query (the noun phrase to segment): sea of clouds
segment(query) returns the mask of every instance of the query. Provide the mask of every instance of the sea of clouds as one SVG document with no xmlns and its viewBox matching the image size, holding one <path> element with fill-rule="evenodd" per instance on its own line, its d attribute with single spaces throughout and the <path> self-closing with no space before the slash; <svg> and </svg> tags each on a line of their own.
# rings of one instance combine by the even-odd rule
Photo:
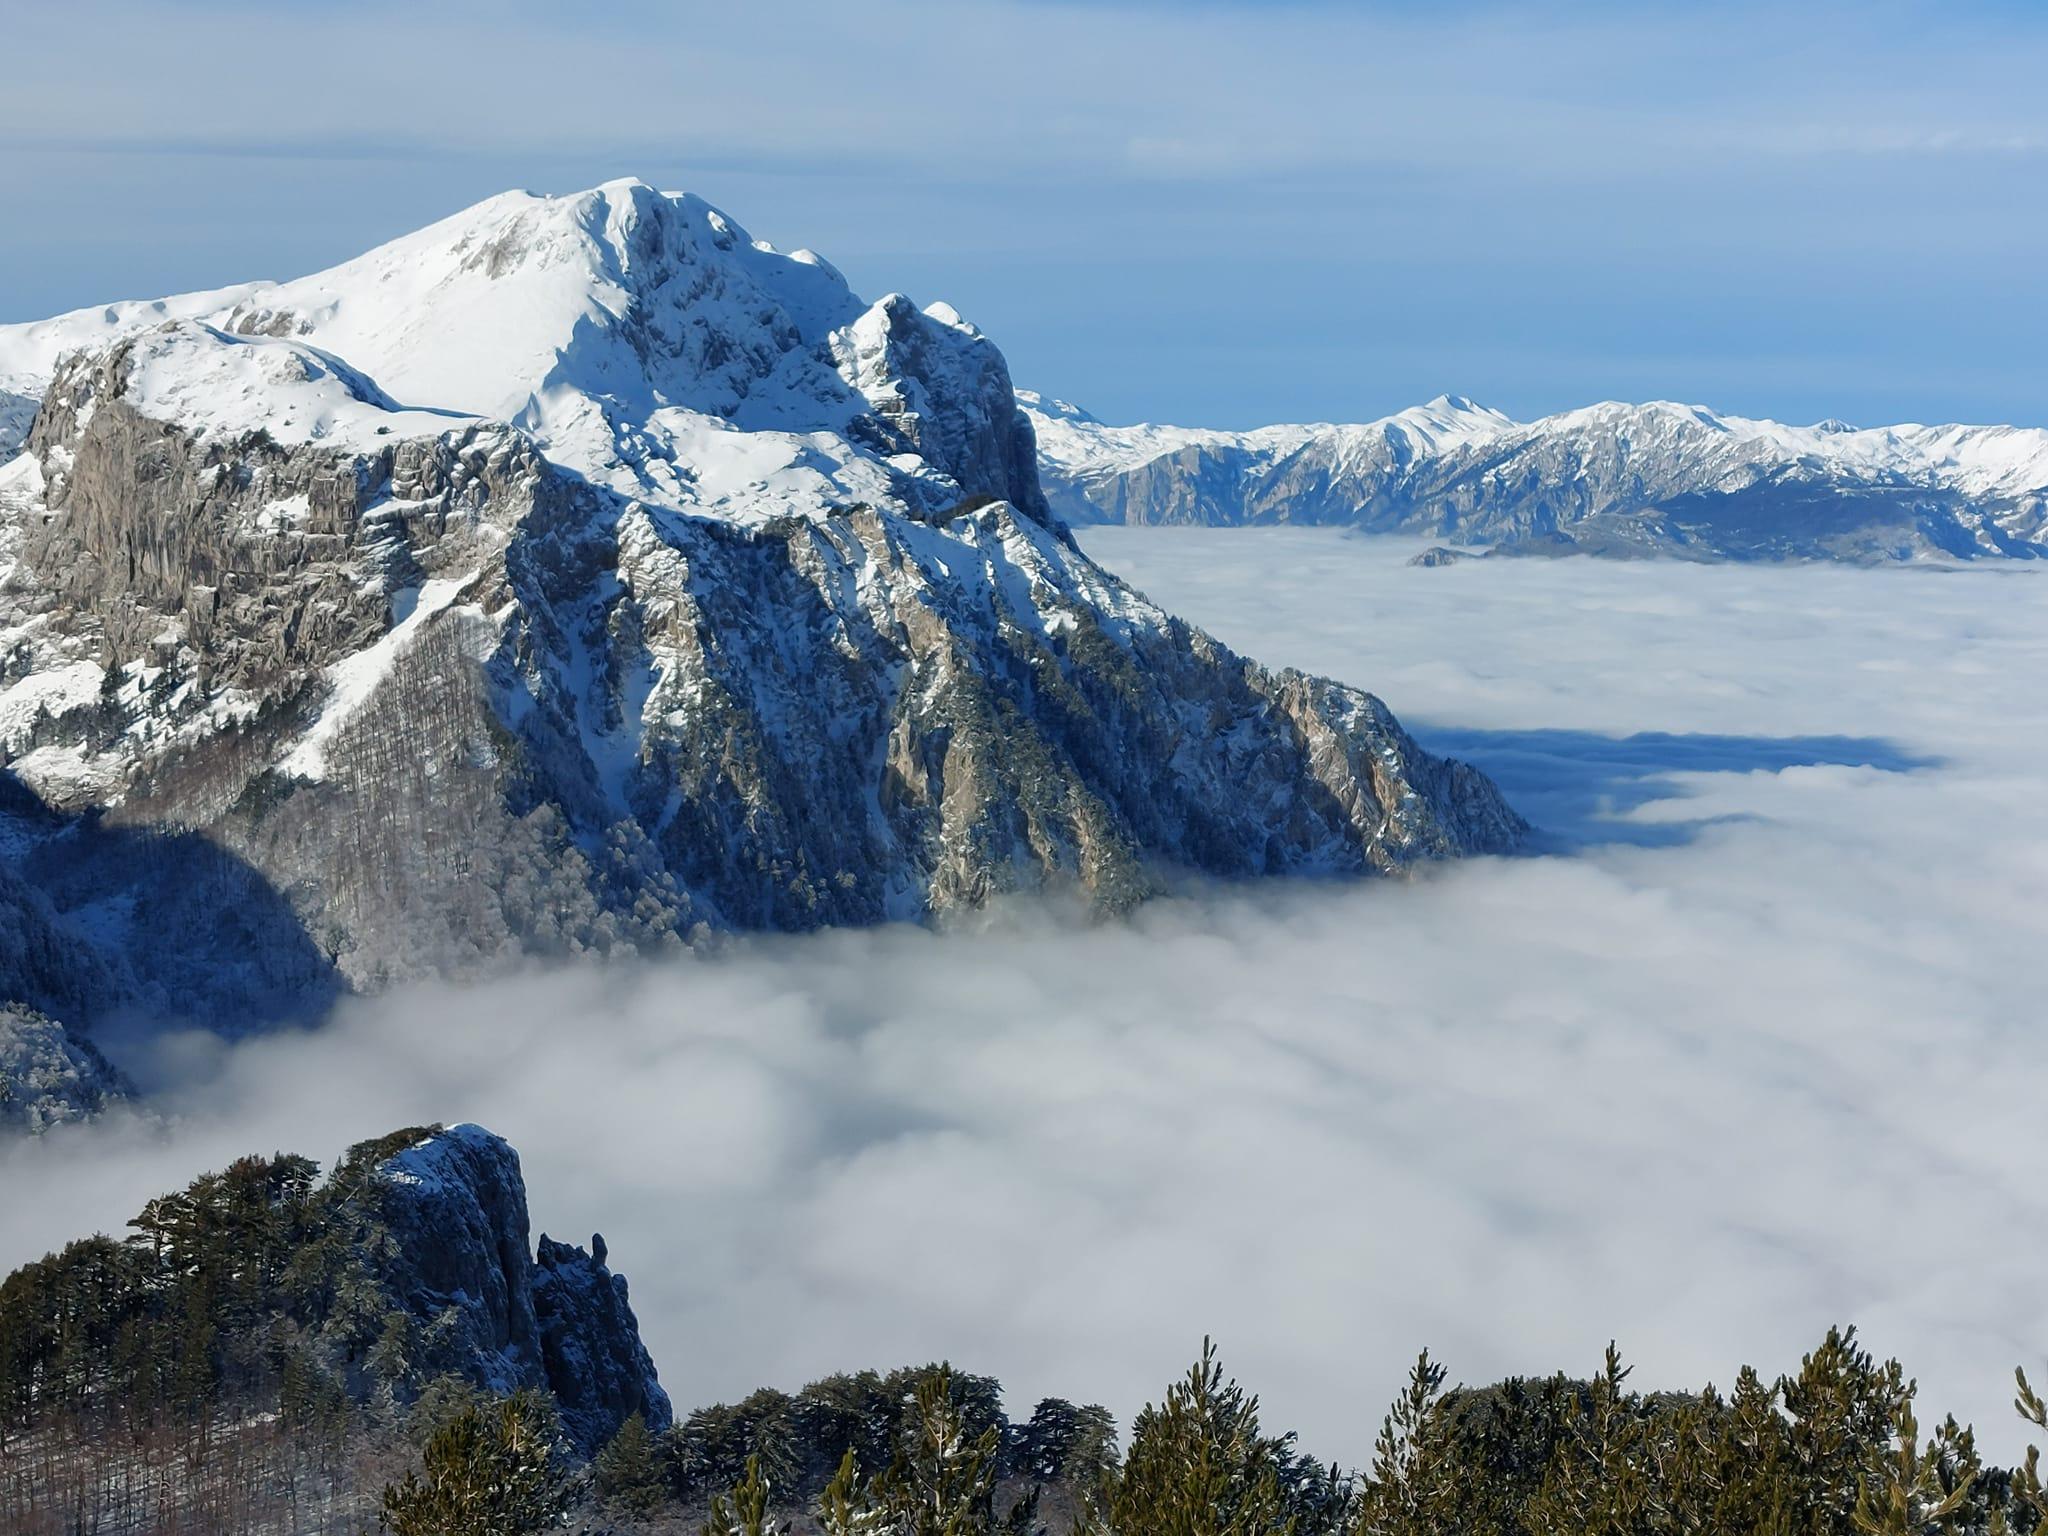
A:
<svg viewBox="0 0 2048 1536">
<path fill-rule="evenodd" d="M 1228 1365 L 1321 1455 L 1359 1463 L 1406 1364 L 1425 1342 L 1464 1380 L 1592 1367 L 1613 1335 L 1647 1386 L 1728 1382 L 1740 1362 L 1785 1369 L 1837 1319 L 1919 1374 L 1930 1407 L 1975 1417 L 1994 1451 L 2011 1455 L 2010 1368 L 2048 1355 L 2048 1042 L 2041 987 L 2048 942 L 2048 573 L 1503 561 L 1410 569 L 1411 546 L 1323 531 L 1110 530 L 1085 534 L 1090 552 L 1241 650 L 1373 687 L 1426 742 L 1481 762 L 1546 833 L 1541 856 L 1440 869 L 1409 883 L 1264 886 L 1164 901 L 1115 926 L 1021 905 L 947 935 L 907 929 L 760 941 L 653 969 L 547 974 L 474 989 L 427 987 L 346 1005 L 324 1029 L 235 1044 L 187 1035 L 132 1059 L 176 1121 L 168 1134 L 119 1118 L 0 1151 L 0 1268 L 96 1226 L 113 1230 L 148 1196 L 246 1150 L 299 1149 L 326 1159 L 351 1140 L 422 1119 L 482 1121 L 522 1149 L 537 1227 L 577 1240 L 603 1230 L 672 1394 L 684 1408 L 841 1369 L 944 1357 L 1003 1378 L 1018 1410 L 1047 1393 L 1106 1402 L 1127 1418 L 1214 1333 Z"/>
</svg>

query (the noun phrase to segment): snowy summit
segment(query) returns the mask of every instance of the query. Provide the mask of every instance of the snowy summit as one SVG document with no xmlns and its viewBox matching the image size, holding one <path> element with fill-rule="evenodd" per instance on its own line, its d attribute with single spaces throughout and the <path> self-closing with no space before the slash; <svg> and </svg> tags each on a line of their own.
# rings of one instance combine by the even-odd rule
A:
<svg viewBox="0 0 2048 1536">
<path fill-rule="evenodd" d="M 188 828 L 271 895 L 237 908 L 301 935 L 291 963 L 246 979 L 249 993 L 301 986 L 325 965 L 346 985 L 487 966 L 517 954 L 670 946 L 702 930 L 919 918 L 1051 883 L 1117 908 L 1177 875 L 1396 872 L 1421 859 L 1514 847 L 1523 826 L 1481 774 L 1421 752 L 1377 699 L 1333 682 L 1258 668 L 1159 610 L 1085 557 L 1044 501 L 1033 431 L 997 346 L 947 306 L 863 300 L 818 256 L 777 252 L 702 200 L 627 180 L 562 198 L 509 193 L 313 277 L 96 308 L 0 331 L 0 391 L 34 409 L 0 488 L 0 766 L 58 813 L 0 838 L 0 890 L 13 878 L 38 929 L 119 945 L 120 894 L 78 879 L 38 893 L 34 858 L 74 813 L 100 807 L 128 826 Z M 222 970 L 210 963 L 135 983 L 176 999 Z M 218 945 L 195 912 L 193 943 Z"/>
<path fill-rule="evenodd" d="M 1579 553 L 1721 559 L 1950 560 L 2048 555 L 2048 431 L 2000 426 L 1899 426 L 1860 430 L 1834 419 L 1802 428 L 1662 401 L 1639 405 L 1608 402 L 1526 423 L 1454 395 L 1366 424 L 1277 426 L 1246 432 L 1105 424 L 1075 406 L 1020 392 L 1039 436 L 1046 487 L 1054 507 L 1072 522 L 1335 524 L 1497 546 L 1504 553 Z"/>
</svg>

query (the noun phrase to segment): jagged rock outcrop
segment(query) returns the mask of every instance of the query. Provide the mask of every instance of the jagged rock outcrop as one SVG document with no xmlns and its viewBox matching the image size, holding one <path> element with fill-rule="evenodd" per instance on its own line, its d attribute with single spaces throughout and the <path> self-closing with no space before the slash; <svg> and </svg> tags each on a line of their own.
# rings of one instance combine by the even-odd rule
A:
<svg viewBox="0 0 2048 1536">
<path fill-rule="evenodd" d="M 536 1260 L 519 1157 L 503 1140 L 477 1125 L 407 1128 L 351 1147 L 324 1179 L 312 1159 L 288 1153 L 243 1156 L 143 1205 L 121 1239 L 86 1235 L 0 1279 L 0 1432 L 12 1453 L 32 1434 L 78 1435 L 97 1454 L 149 1434 L 196 1431 L 205 1444 L 237 1425 L 276 1423 L 318 1434 L 324 1457 L 357 1432 L 429 1428 L 469 1398 L 533 1390 L 552 1399 L 568 1442 L 587 1458 L 636 1413 L 657 1433 L 671 1424 L 671 1406 L 642 1343 L 623 1281 L 609 1273 L 601 1240 L 589 1254 L 543 1240 Z M 47 1020 L 0 1014 L 0 1084 L 13 1085 L 26 1041 L 31 1062 L 61 1056 L 62 1068 L 29 1076 L 41 1095 L 29 1112 L 67 1114 L 75 1108 L 82 1059 Z M 218 1529 L 202 1512 L 192 1529 Z"/>
<path fill-rule="evenodd" d="M 1525 424 L 1460 398 L 1447 396 L 1369 425 L 1280 426 L 1242 433 L 1105 425 L 1074 406 L 1027 393 L 1022 396 L 1039 437 L 1045 486 L 1053 508 L 1076 523 L 1330 524 L 1491 544 L 1501 553 L 1868 561 L 1992 557 L 2037 558 L 2048 553 L 2048 431 L 2007 427 L 1911 426 L 1857 430 L 1831 420 L 1804 429 L 1662 402 L 1637 406 L 1607 403 Z"/>
<path fill-rule="evenodd" d="M 567 1433 L 586 1455 L 603 1444 L 635 1412 L 658 1432 L 671 1421 L 671 1406 L 641 1340 L 622 1277 L 609 1273 L 601 1239 L 592 1254 L 541 1238 L 537 1262 L 530 1242 L 527 1200 L 518 1156 L 508 1143 L 474 1124 L 428 1133 L 376 1165 L 377 1217 L 384 1231 L 375 1274 L 392 1307 L 414 1320 L 416 1334 L 437 1359 L 457 1362 L 460 1373 L 496 1394 L 537 1387 L 554 1394 Z"/>
<path fill-rule="evenodd" d="M 581 1443 L 599 1446 L 628 1418 L 638 1412 L 656 1434 L 671 1423 L 671 1405 L 658 1384 L 654 1365 L 641 1340 L 629 1303 L 627 1280 L 606 1268 L 607 1252 L 602 1235 L 593 1235 L 590 1250 L 553 1241 L 544 1234 L 539 1238 L 533 1291 L 545 1375 L 566 1424 Z"/>
<path fill-rule="evenodd" d="M 882 429 L 865 434 L 888 452 L 912 454 L 945 468 L 968 496 L 1007 501 L 1037 519 L 1047 515 L 1036 464 L 1036 440 L 1024 415 L 1015 409 L 1014 392 L 1002 357 L 992 346 L 960 347 L 955 334 L 979 340 L 981 334 L 947 305 L 935 305 L 928 316 L 901 294 L 890 294 L 854 322 L 832 345 L 841 373 L 867 401 Z"/>
<path fill-rule="evenodd" d="M 1040 495 L 1033 435 L 996 348 L 944 306 L 864 305 L 818 257 L 774 253 L 702 201 L 621 182 L 569 199 L 506 196 L 318 277 L 0 329 L 0 382 L 33 378 L 42 398 L 27 452 L 0 469 L 0 762 L 53 807 L 120 827 L 195 832 L 270 885 L 316 951 L 354 985 L 482 968 L 522 954 L 662 948 L 702 930 L 928 918 L 1016 889 L 1068 883 L 1113 910 L 1183 870 L 1222 875 L 1396 871 L 1419 859 L 1513 848 L 1523 827 L 1481 774 L 1425 755 L 1369 694 L 1251 664 L 1146 602 L 1083 556 Z"/>
<path fill-rule="evenodd" d="M 92 1118 L 111 1102 L 129 1096 L 129 1085 L 91 1043 L 42 1013 L 21 1006 L 0 1004 L 0 1134 L 19 1132 L 38 1134 L 60 1124 Z"/>
</svg>

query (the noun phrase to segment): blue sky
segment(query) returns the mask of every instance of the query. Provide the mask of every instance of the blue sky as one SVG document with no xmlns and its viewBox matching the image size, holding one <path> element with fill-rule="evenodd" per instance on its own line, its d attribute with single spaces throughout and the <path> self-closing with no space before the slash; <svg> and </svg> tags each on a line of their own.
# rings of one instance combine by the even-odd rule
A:
<svg viewBox="0 0 2048 1536">
<path fill-rule="evenodd" d="M 1002 343 L 1019 382 L 1076 399 L 1106 417 L 1242 426 L 1287 419 L 1363 419 L 1448 390 L 1527 416 L 1603 398 L 1669 397 L 1794 419 L 2048 421 L 2048 313 L 2042 273 L 2048 222 L 2048 6 L 1897 4 L 1778 6 L 1102 4 L 958 0 L 604 6 L 120 4 L 57 9 L 0 0 L 9 64 L 0 128 L 0 319 L 324 266 L 507 186 L 567 191 L 624 173 L 704 193 L 765 239 L 821 250 L 863 291 L 948 299 Z"/>
</svg>

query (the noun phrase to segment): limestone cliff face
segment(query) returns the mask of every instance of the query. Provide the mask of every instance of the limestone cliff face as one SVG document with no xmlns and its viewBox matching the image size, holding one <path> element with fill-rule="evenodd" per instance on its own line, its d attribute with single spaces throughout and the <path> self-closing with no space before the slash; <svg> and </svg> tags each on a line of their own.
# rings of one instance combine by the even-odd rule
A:
<svg viewBox="0 0 2048 1536">
<path fill-rule="evenodd" d="M 541 1238 L 537 1262 L 530 1241 L 526 1193 L 517 1153 L 503 1140 L 472 1124 L 430 1133 L 375 1167 L 377 1217 L 382 1229 L 373 1271 L 391 1306 L 411 1319 L 417 1349 L 497 1394 L 537 1387 L 554 1395 L 568 1436 L 586 1456 L 602 1445 L 628 1417 L 638 1412 L 657 1433 L 671 1422 L 671 1406 L 641 1341 L 622 1278 L 607 1270 L 602 1240 L 594 1240 L 594 1255 Z"/>
<path fill-rule="evenodd" d="M 24 527 L 14 588 L 22 616 L 89 625 L 109 660 L 134 660 L 156 674 L 186 652 L 204 668 L 191 704 L 245 699 L 282 704 L 329 662 L 372 644 L 388 627 L 392 594 L 418 587 L 427 572 L 481 559 L 485 509 L 531 491 L 545 471 L 529 440 L 508 429 L 473 425 L 441 436 L 401 438 L 359 454 L 280 445 L 260 430 L 225 441 L 202 441 L 175 420 L 144 415 L 127 396 L 138 349 L 154 338 L 131 338 L 98 355 L 82 355 L 57 380 L 36 421 L 28 449 L 47 476 L 36 501 L 49 517 Z"/>
<path fill-rule="evenodd" d="M 353 985 L 483 969 L 523 955 L 661 949 L 707 930 L 931 918 L 1013 891 L 1064 885 L 1112 911 L 1186 871 L 1225 876 L 1396 872 L 1422 859 L 1511 849 L 1523 826 L 1481 774 L 1423 754 L 1376 699 L 1334 683 L 1261 669 L 1154 607 L 1081 554 L 1039 493 L 1033 434 L 996 348 L 944 307 L 860 303 L 816 257 L 771 253 L 703 204 L 623 183 L 574 200 L 504 199 L 330 275 L 228 296 L 215 316 L 123 327 L 94 312 L 85 347 L 52 365 L 27 453 L 0 470 L 0 765 L 59 812 L 116 828 L 195 835 L 272 891 L 316 960 Z M 507 340 L 489 325 L 560 314 L 560 328 Z M 51 838 L 15 838 L 15 868 Z"/>
</svg>

